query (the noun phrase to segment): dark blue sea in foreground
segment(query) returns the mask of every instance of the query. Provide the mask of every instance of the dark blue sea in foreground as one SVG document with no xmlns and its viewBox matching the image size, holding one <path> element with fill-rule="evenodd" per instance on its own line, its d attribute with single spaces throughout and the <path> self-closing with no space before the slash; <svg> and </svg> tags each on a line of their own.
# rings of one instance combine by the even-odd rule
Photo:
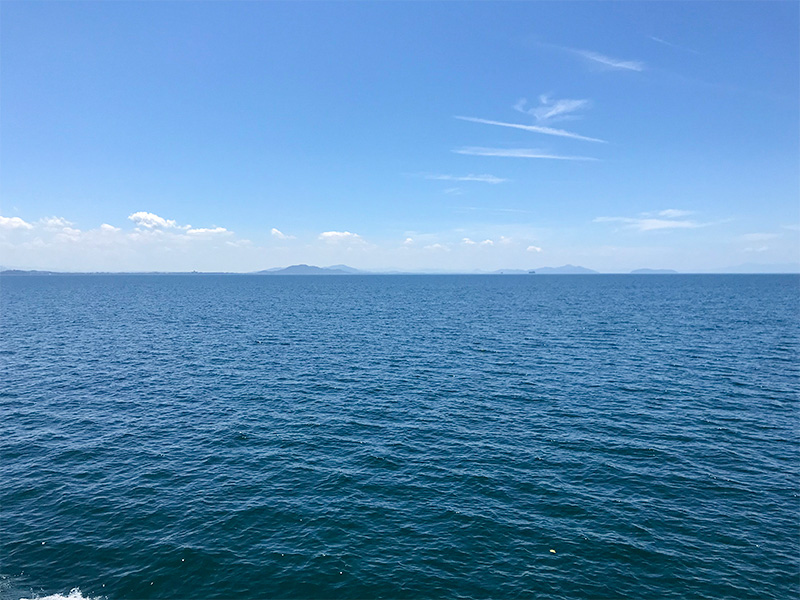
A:
<svg viewBox="0 0 800 600">
<path fill-rule="evenodd" d="M 3 277 L 0 286 L 2 330 L 0 596 L 15 599 L 53 595 L 110 598 L 715 598 L 787 599 L 800 597 L 800 462 L 798 430 L 800 371 L 800 278 L 796 276 L 363 276 L 321 277 L 112 275 Z"/>
</svg>

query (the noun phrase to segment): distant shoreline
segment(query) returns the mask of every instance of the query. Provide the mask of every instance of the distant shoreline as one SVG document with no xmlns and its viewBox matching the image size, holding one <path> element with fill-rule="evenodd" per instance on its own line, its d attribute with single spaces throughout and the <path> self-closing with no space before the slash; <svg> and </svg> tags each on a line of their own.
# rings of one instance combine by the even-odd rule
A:
<svg viewBox="0 0 800 600">
<path fill-rule="evenodd" d="M 327 273 L 271 273 L 249 272 L 161 271 L 97 271 L 99 272 L 26 270 L 11 269 L 0 271 L 0 276 L 5 277 L 94 276 L 115 276 L 119 275 L 136 276 L 251 276 L 262 277 L 310 277 L 397 276 L 532 276 L 536 275 L 545 276 L 630 276 L 719 275 L 800 275 L 800 271 L 762 272 L 724 272 L 716 271 L 683 273 L 679 272 L 661 273 L 610 272 L 576 273 L 548 273 L 488 272 L 484 273 L 478 272 L 389 272 Z"/>
</svg>

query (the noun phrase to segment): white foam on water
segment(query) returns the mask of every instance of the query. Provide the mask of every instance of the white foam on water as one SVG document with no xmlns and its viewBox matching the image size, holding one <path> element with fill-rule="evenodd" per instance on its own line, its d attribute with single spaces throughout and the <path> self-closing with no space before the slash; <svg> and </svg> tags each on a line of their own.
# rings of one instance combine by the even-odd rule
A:
<svg viewBox="0 0 800 600">
<path fill-rule="evenodd" d="M 20 600 L 101 600 L 101 597 L 95 597 L 83 596 L 79 588 L 73 588 L 67 595 L 59 594 L 55 594 L 44 596 L 35 596 L 31 598 L 20 598 Z"/>
</svg>

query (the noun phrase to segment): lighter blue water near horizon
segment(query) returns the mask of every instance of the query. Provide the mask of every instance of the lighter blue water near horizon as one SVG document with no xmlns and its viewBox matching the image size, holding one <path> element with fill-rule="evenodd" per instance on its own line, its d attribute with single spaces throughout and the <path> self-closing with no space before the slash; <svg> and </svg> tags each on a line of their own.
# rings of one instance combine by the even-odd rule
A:
<svg viewBox="0 0 800 600">
<path fill-rule="evenodd" d="M 4 600 L 69 594 L 77 598 L 741 598 L 780 599 L 800 597 L 800 468 L 797 425 L 800 377 L 800 279 L 796 276 L 257 276 L 101 275 L 4 277 L 0 281 L 2 377 L 0 595 Z"/>
</svg>

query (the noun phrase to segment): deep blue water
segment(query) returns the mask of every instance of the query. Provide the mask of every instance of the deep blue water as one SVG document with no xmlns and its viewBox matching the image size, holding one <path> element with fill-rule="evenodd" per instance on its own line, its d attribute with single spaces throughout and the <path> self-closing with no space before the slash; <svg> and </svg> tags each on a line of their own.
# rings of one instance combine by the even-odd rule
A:
<svg viewBox="0 0 800 600">
<path fill-rule="evenodd" d="M 132 598 L 797 598 L 800 594 L 800 472 L 798 427 L 800 375 L 800 279 L 796 276 L 112 276 L 4 277 L 0 283 L 2 331 L 0 590 L 3 598 L 40 597 L 79 588 L 83 597 Z"/>
</svg>

